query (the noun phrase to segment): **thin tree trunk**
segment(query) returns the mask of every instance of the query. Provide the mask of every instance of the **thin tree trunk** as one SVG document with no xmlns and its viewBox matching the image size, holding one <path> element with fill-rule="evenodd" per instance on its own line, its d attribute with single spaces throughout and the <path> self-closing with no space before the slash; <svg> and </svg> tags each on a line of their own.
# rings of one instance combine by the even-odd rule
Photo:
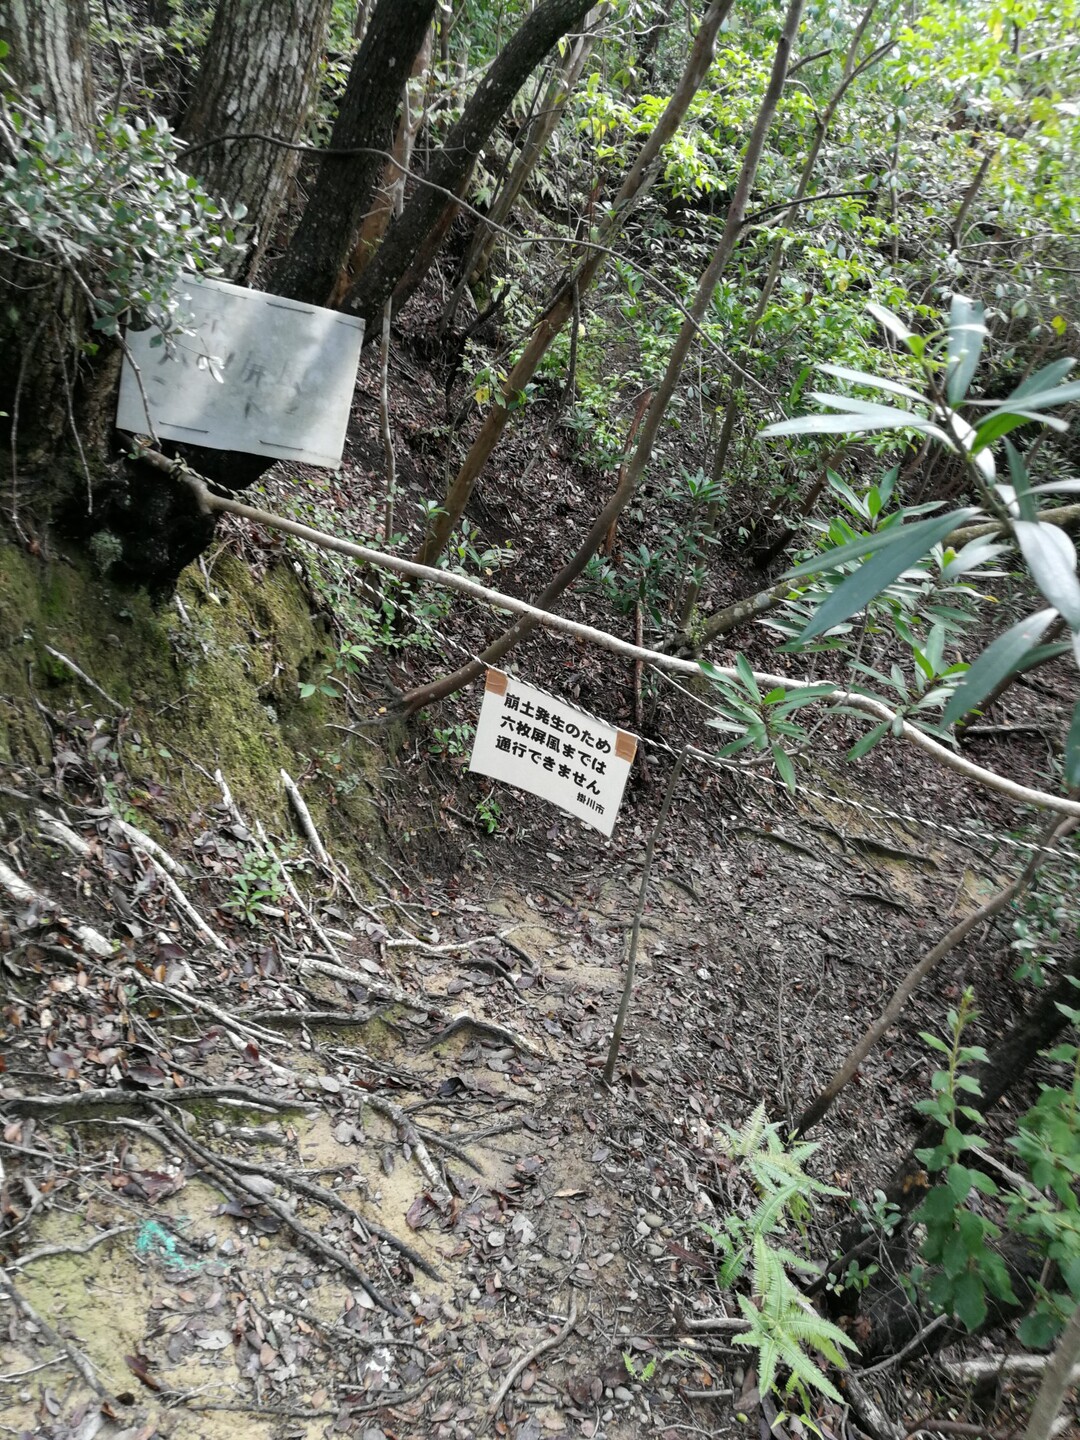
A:
<svg viewBox="0 0 1080 1440">
<path fill-rule="evenodd" d="M 391 151 L 392 159 L 385 164 L 377 196 L 362 223 L 351 257 L 339 276 L 330 300 L 331 309 L 338 306 L 379 245 L 393 217 L 402 213 L 404 190 L 415 141 L 424 113 L 424 105 L 413 102 L 413 91 L 429 72 L 432 52 L 433 30 L 429 26 L 413 64 L 409 80 L 403 90 L 402 108 Z"/>
<path fill-rule="evenodd" d="M 352 251 L 362 221 L 374 200 L 390 146 L 402 91 L 436 8 L 436 0 L 379 0 L 368 19 L 365 36 L 353 62 L 330 142 L 330 148 L 365 152 L 347 156 L 328 157 L 321 162 L 316 184 L 286 253 L 273 272 L 273 288 L 282 295 L 320 305 L 327 303 Z M 381 312 L 380 304 L 368 318 L 370 326 Z"/>
<path fill-rule="evenodd" d="M 777 44 L 769 81 L 756 118 L 717 250 L 700 280 L 695 297 L 670 354 L 666 370 L 645 419 L 635 453 L 616 492 L 598 516 L 580 548 L 535 603 L 545 610 L 577 579 L 636 490 L 646 470 L 659 428 L 673 395 L 685 361 L 742 230 L 743 219 L 762 150 L 778 104 L 803 8 L 803 0 L 791 0 Z M 537 621 L 524 616 L 487 649 L 481 657 L 448 676 L 414 690 L 403 698 L 407 714 L 449 695 L 470 682 L 536 628 Z"/>
<path fill-rule="evenodd" d="M 1035 850 L 1020 876 L 993 896 L 989 901 L 956 925 L 908 972 L 877 1019 L 871 1024 L 830 1081 L 799 1119 L 795 1127 L 795 1136 L 801 1136 L 818 1124 L 853 1077 L 864 1060 L 899 1016 L 910 997 L 938 962 L 953 950 L 970 932 L 1002 911 L 1024 891 L 1043 862 L 1041 851 Z M 1059 840 L 1076 828 L 1076 821 L 1051 826 L 1045 841 L 1051 844 Z"/>
<path fill-rule="evenodd" d="M 995 152 L 989 149 L 984 155 L 969 186 L 965 192 L 951 228 L 952 249 L 957 252 L 961 247 L 965 228 L 972 208 L 995 158 Z"/>
<path fill-rule="evenodd" d="M 671 775 L 659 813 L 648 840 L 643 863 L 637 904 L 634 915 L 623 988 L 607 1056 L 603 1076 L 605 1085 L 612 1086 L 623 1033 L 628 1015 L 634 984 L 641 926 L 652 868 L 656 842 L 671 808 L 677 783 L 682 771 L 686 754 L 685 744 L 679 754 Z"/>
<path fill-rule="evenodd" d="M 187 167 L 210 194 L 223 199 L 231 207 L 244 205 L 251 238 L 246 257 L 239 263 L 233 277 L 247 281 L 255 274 L 270 240 L 297 164 L 297 152 L 255 139 L 205 146 L 200 143 L 231 132 L 262 132 L 295 144 L 303 138 L 329 24 L 332 0 L 219 0 L 187 113 L 178 131 L 181 137 L 197 146 Z"/>
<path fill-rule="evenodd" d="M 857 61 L 858 52 L 879 0 L 871 0 L 857 25 L 846 54 L 840 81 L 817 119 L 810 147 L 805 157 L 796 190 L 791 203 L 777 221 L 780 228 L 787 228 L 800 202 L 805 198 L 825 140 L 837 110 L 851 84 L 871 64 L 885 52 L 885 47 L 879 47 L 861 62 Z M 750 322 L 745 344 L 752 345 L 780 274 L 783 255 L 783 237 L 779 235 L 773 244 L 769 268 Z M 738 415 L 738 400 L 733 390 L 727 401 L 723 425 L 710 476 L 715 486 L 722 482 Z M 700 582 L 690 582 L 684 598 L 678 625 L 684 632 L 689 625 L 700 594 Z M 715 531 L 721 508 L 719 502 L 712 502 L 708 509 L 702 539 L 709 539 Z"/>
<path fill-rule="evenodd" d="M 1080 1359 L 1080 1305 L 1077 1305 L 1060 1336 L 1054 1352 L 1043 1378 L 1024 1436 L 1024 1440 L 1050 1440 L 1054 1432 L 1054 1424 L 1062 1407 L 1066 1393 L 1073 1381 L 1073 1368 Z"/>
<path fill-rule="evenodd" d="M 630 208 L 647 190 L 660 152 L 675 133 L 711 65 L 716 35 L 734 0 L 714 0 L 702 22 L 680 83 L 653 131 L 625 177 L 600 236 L 600 243 L 609 249 L 621 229 Z M 507 405 L 492 404 L 470 449 L 444 499 L 441 513 L 432 523 L 417 558 L 420 563 L 432 565 L 444 549 L 471 496 L 474 485 L 502 433 L 510 413 Z M 548 349 L 573 314 L 575 291 L 582 296 L 605 266 L 607 257 L 600 249 L 589 252 L 573 274 L 568 277 L 536 325 L 525 350 L 504 383 L 503 393 L 506 400 L 527 387 Z"/>
<path fill-rule="evenodd" d="M 498 228 L 505 224 L 522 190 L 535 169 L 564 114 L 596 41 L 599 26 L 610 5 L 604 2 L 585 18 L 585 32 L 577 40 L 546 88 L 538 113 L 534 118 L 505 183 L 501 188 L 487 217 L 478 224 L 461 265 L 461 276 L 447 305 L 443 323 L 449 328 L 462 293 L 474 275 L 483 272 L 498 237 Z"/>
<path fill-rule="evenodd" d="M 371 322 L 387 299 L 394 297 L 395 309 L 406 302 L 425 276 L 459 208 L 454 197 L 464 192 L 478 155 L 525 80 L 559 39 L 581 21 L 590 7 L 590 0 L 541 0 L 491 65 L 432 162 L 402 216 L 390 228 L 374 258 L 357 279 L 341 307 Z"/>
<path fill-rule="evenodd" d="M 26 95 L 36 86 L 35 100 L 42 112 L 52 117 L 58 128 L 79 137 L 88 132 L 94 115 L 94 92 L 89 41 L 90 0 L 24 0 L 0 6 L 0 38 L 9 46 L 3 64 L 19 91 Z"/>
</svg>

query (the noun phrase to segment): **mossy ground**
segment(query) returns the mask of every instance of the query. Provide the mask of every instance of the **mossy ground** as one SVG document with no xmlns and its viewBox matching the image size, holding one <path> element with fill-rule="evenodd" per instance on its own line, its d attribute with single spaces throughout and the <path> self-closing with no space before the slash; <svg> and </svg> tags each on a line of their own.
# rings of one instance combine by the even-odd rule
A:
<svg viewBox="0 0 1080 1440">
<path fill-rule="evenodd" d="M 33 557 L 14 544 L 0 541 L 0 763 L 47 771 L 55 751 L 48 716 L 78 712 L 113 738 L 110 753 L 132 792 L 151 784 L 163 785 L 188 810 L 220 798 L 211 777 L 219 767 L 245 814 L 272 823 L 284 818 L 285 800 L 278 771 L 284 767 L 302 786 L 317 823 L 346 853 L 358 854 L 378 821 L 370 797 L 381 755 L 370 745 L 352 747 L 342 768 L 338 733 L 326 730 L 336 702 L 323 694 L 301 701 L 298 683 L 323 667 L 333 642 L 297 575 L 285 560 L 272 561 L 258 572 L 224 546 L 211 559 L 209 583 L 197 566 L 182 575 L 175 600 L 154 600 L 143 592 L 116 587 L 83 555 Z M 46 647 L 66 657 L 116 703 L 110 705 Z"/>
</svg>

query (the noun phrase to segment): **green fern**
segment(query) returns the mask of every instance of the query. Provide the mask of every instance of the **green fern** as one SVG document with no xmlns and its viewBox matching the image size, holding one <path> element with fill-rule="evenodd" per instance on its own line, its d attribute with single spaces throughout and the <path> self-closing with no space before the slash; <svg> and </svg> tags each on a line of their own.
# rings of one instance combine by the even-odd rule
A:
<svg viewBox="0 0 1080 1440">
<path fill-rule="evenodd" d="M 724 1147 L 729 1156 L 742 1162 L 759 1202 L 749 1217 L 728 1215 L 720 1227 L 707 1227 L 721 1260 L 717 1282 L 728 1290 L 742 1279 L 753 1256 L 752 1299 L 740 1294 L 737 1299 L 749 1327 L 734 1342 L 757 1350 L 759 1389 L 798 1398 L 805 1413 L 809 1408 L 811 1390 L 839 1402 L 839 1394 L 812 1354 L 838 1368 L 845 1368 L 844 1351 L 858 1348 L 841 1329 L 817 1314 L 792 1280 L 788 1270 L 816 1274 L 816 1266 L 780 1241 L 780 1232 L 793 1225 L 804 1236 L 816 1198 L 843 1194 L 808 1175 L 804 1166 L 818 1146 L 804 1142 L 786 1148 L 777 1124 L 768 1121 L 764 1105 L 758 1106 L 740 1131 L 726 1126 Z M 783 1369 L 788 1376 L 782 1387 L 777 1378 Z"/>
</svg>

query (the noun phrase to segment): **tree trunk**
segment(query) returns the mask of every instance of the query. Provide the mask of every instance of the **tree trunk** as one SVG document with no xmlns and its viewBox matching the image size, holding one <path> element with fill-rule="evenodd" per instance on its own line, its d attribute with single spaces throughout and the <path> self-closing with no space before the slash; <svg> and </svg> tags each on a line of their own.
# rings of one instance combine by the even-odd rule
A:
<svg viewBox="0 0 1080 1440">
<path fill-rule="evenodd" d="M 536 602 L 539 609 L 548 609 L 581 574 L 610 529 L 637 490 L 649 462 L 656 437 L 679 380 L 684 363 L 739 238 L 748 200 L 763 148 L 781 96 L 792 48 L 799 29 L 804 0 L 790 0 L 774 55 L 769 81 L 758 111 L 717 249 L 699 282 L 695 296 L 671 352 L 664 375 L 646 417 L 635 453 L 614 495 L 600 513 L 582 544 Z M 476 678 L 486 666 L 496 663 L 537 627 L 538 620 L 523 616 L 477 658 L 451 675 L 406 694 L 402 704 L 410 715 L 429 703 L 445 698 Z"/>
<path fill-rule="evenodd" d="M 452 323 L 453 311 L 463 290 L 474 274 L 483 273 L 498 236 L 498 227 L 503 226 L 509 217 L 518 197 L 542 156 L 564 113 L 595 44 L 598 27 L 609 7 L 602 3 L 586 19 L 586 32 L 581 35 L 553 76 L 546 90 L 538 113 L 531 123 L 505 183 L 499 191 L 486 219 L 479 222 L 462 263 L 461 276 L 448 308 L 448 323 Z"/>
<path fill-rule="evenodd" d="M 424 86 L 415 84 L 428 74 L 432 55 L 433 30 L 429 26 L 413 63 L 409 79 L 403 89 L 402 109 L 391 150 L 391 158 L 385 165 L 376 197 L 363 222 L 349 261 L 338 277 L 330 303 L 335 309 L 345 297 L 355 280 L 370 260 L 386 232 L 393 215 L 402 213 L 401 199 L 405 186 L 414 144 L 424 113 L 424 106 L 420 101 Z"/>
<path fill-rule="evenodd" d="M 94 105 L 89 38 L 89 0 L 25 0 L 0 6 L 0 37 L 9 47 L 3 63 L 19 91 L 27 95 L 33 86 L 39 87 L 35 98 L 42 111 L 54 119 L 58 128 L 79 136 L 86 134 L 92 124 Z"/>
<path fill-rule="evenodd" d="M 257 132 L 295 143 L 303 137 L 328 28 L 332 0 L 218 0 L 210 35 L 195 82 L 194 92 L 178 134 L 193 146 L 189 168 L 211 195 L 223 199 L 230 208 L 243 204 L 251 234 L 248 251 L 233 278 L 251 280 L 271 238 L 297 162 L 297 152 L 254 139 L 212 144 L 217 136 Z"/>
<path fill-rule="evenodd" d="M 356 150 L 354 155 L 328 156 L 322 160 L 315 187 L 282 261 L 274 268 L 272 288 L 281 295 L 321 305 L 327 304 L 353 249 L 360 225 L 374 200 L 390 146 L 402 91 L 436 8 L 436 0 L 379 0 L 368 20 L 363 40 L 353 63 L 329 144 L 332 150 Z M 377 308 L 367 320 L 370 330 Z"/>
<path fill-rule="evenodd" d="M 50 494 L 57 489 L 48 462 L 70 438 L 68 412 L 76 365 L 76 343 L 83 338 L 86 303 L 69 276 L 9 253 L 0 257 L 0 406 L 12 435 L 12 506 L 17 522 L 19 506 L 19 472 L 38 470 L 48 477 Z M 93 122 L 94 102 L 89 50 L 89 0 L 40 0 L 33 4 L 7 4 L 0 7 L 0 38 L 9 48 L 3 63 L 20 94 L 40 113 L 53 118 L 59 128 L 80 139 L 88 136 Z M 9 161 L 6 147 L 0 144 L 0 154 Z M 25 293 L 33 295 L 33 304 L 25 303 Z M 44 498 L 38 485 L 35 500 Z"/>
<path fill-rule="evenodd" d="M 734 0 L 714 0 L 703 19 L 681 79 L 664 112 L 627 173 L 598 238 L 603 247 L 612 247 L 632 206 L 648 189 L 662 148 L 672 138 L 710 68 L 717 33 Z M 447 492 L 440 515 L 433 522 L 417 557 L 420 564 L 434 564 L 457 524 L 471 496 L 474 485 L 502 433 L 510 414 L 508 405 L 492 404 L 458 473 Z M 576 295 L 580 298 L 599 276 L 609 258 L 603 248 L 589 251 L 540 318 L 523 353 L 502 386 L 507 399 L 526 388 L 551 345 L 573 313 Z"/>
<path fill-rule="evenodd" d="M 406 302 L 426 274 L 458 209 L 455 198 L 465 190 L 477 156 L 526 79 L 558 40 L 584 18 L 592 0 L 541 0 L 488 70 L 429 167 L 425 178 L 400 218 L 390 228 L 378 252 L 353 287 L 344 306 L 371 325 L 393 294 L 395 308 Z"/>
</svg>

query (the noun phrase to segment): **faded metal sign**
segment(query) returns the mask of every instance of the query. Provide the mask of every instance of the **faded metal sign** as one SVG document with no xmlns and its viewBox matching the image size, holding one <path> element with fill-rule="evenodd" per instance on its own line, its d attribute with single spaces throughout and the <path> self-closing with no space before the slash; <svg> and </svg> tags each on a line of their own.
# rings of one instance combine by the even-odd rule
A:
<svg viewBox="0 0 1080 1440">
<path fill-rule="evenodd" d="M 196 333 L 179 336 L 172 351 L 150 344 L 157 331 L 128 331 L 117 416 L 118 429 L 205 446 L 301 462 L 333 469 L 340 467 L 365 322 L 344 314 L 216 280 L 185 278 L 179 300 Z"/>
<path fill-rule="evenodd" d="M 632 734 L 603 724 L 583 712 L 498 670 L 489 669 L 469 768 L 547 800 L 609 837 L 612 832 L 638 742 Z"/>
</svg>

